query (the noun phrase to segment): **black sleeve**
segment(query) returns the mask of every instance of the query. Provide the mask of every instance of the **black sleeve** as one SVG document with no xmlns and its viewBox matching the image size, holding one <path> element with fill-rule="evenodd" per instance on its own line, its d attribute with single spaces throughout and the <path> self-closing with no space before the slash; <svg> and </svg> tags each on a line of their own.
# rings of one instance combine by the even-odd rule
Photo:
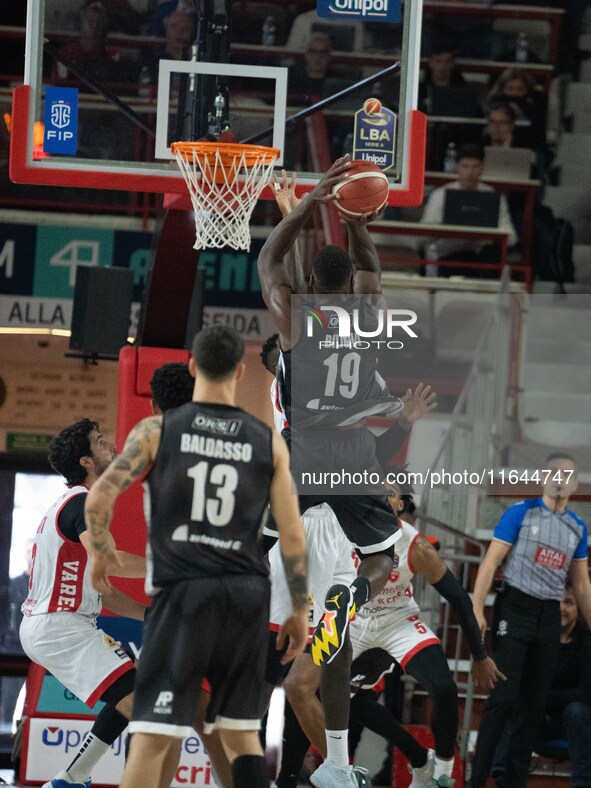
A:
<svg viewBox="0 0 591 788">
<path fill-rule="evenodd" d="M 264 534 L 262 540 L 262 547 L 264 555 L 267 555 L 277 542 L 278 540 L 278 536 L 272 536 L 268 534 Z"/>
<path fill-rule="evenodd" d="M 79 543 L 80 541 L 79 535 L 87 530 L 84 518 L 84 506 L 86 493 L 80 493 L 68 500 L 61 510 L 58 516 L 58 526 L 63 535 L 71 541 Z"/>
<path fill-rule="evenodd" d="M 393 456 L 400 450 L 409 434 L 409 432 L 405 430 L 396 422 L 393 426 L 380 435 L 375 437 L 376 451 L 377 458 L 383 470 L 387 470 L 390 466 L 390 462 Z"/>
<path fill-rule="evenodd" d="M 467 640 L 473 658 L 477 661 L 481 661 L 487 657 L 486 648 L 478 624 L 474 615 L 472 604 L 468 594 L 448 569 L 440 581 L 431 585 L 449 602 L 457 617 L 462 630 Z"/>
</svg>

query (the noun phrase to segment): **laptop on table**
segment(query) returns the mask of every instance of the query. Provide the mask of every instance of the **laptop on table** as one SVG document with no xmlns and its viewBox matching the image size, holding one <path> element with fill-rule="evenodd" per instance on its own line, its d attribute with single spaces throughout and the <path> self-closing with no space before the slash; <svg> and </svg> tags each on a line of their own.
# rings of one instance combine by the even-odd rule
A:
<svg viewBox="0 0 591 788">
<path fill-rule="evenodd" d="M 445 194 L 443 218 L 443 225 L 463 225 L 473 227 L 497 227 L 499 218 L 500 194 L 495 191 L 486 191 L 451 189 L 446 189 Z"/>
<path fill-rule="evenodd" d="M 485 146 L 484 151 L 485 156 L 483 177 L 513 180 L 529 180 L 531 176 L 532 156 L 532 151 L 528 148 L 521 148 L 517 147 L 513 148 L 500 146 Z"/>
</svg>

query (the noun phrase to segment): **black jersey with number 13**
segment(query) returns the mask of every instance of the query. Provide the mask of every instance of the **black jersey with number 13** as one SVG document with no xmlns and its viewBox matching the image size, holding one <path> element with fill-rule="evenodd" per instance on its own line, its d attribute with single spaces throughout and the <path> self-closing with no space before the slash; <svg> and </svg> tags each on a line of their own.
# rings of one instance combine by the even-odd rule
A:
<svg viewBox="0 0 591 788">
<path fill-rule="evenodd" d="M 155 588 L 184 578 L 209 577 L 227 573 L 267 574 L 260 543 L 260 531 L 266 514 L 273 469 L 272 432 L 267 426 L 242 409 L 218 404 L 191 402 L 164 413 L 160 444 L 154 464 L 144 483 L 146 519 L 149 525 L 149 540 L 147 588 Z"/>
</svg>

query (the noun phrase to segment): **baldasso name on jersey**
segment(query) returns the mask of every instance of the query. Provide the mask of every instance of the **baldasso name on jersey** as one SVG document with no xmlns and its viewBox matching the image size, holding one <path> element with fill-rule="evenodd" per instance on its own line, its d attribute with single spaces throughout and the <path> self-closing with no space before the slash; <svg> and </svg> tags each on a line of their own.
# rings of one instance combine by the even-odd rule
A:
<svg viewBox="0 0 591 788">
<path fill-rule="evenodd" d="M 192 424 L 192 428 L 223 435 L 234 436 L 238 434 L 243 422 L 239 419 L 228 419 L 213 417 L 203 413 L 198 413 L 195 417 Z"/>
<path fill-rule="evenodd" d="M 193 435 L 186 433 L 182 433 L 180 449 L 182 453 L 191 453 L 206 456 L 210 458 L 248 462 L 252 459 L 252 445 L 248 443 L 233 442 L 200 435 Z"/>
</svg>

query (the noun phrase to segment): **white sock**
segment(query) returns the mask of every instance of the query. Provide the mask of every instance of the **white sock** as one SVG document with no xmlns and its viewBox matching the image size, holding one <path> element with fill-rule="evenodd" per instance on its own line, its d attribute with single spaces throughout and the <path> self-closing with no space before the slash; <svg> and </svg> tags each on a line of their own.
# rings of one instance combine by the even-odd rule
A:
<svg viewBox="0 0 591 788">
<path fill-rule="evenodd" d="M 454 757 L 448 760 L 435 756 L 435 762 L 433 778 L 436 780 L 441 776 L 447 776 L 451 778 L 453 769 L 454 761 Z"/>
<path fill-rule="evenodd" d="M 327 754 L 327 760 L 331 760 L 336 765 L 340 767 L 345 767 L 349 766 L 348 746 L 348 729 L 343 730 L 326 730 Z"/>
<path fill-rule="evenodd" d="M 66 770 L 67 779 L 69 779 L 73 782 L 84 782 L 90 778 L 92 770 L 102 756 L 106 753 L 110 746 L 98 738 L 90 732 L 86 737 L 81 747 L 73 761 Z"/>
</svg>

